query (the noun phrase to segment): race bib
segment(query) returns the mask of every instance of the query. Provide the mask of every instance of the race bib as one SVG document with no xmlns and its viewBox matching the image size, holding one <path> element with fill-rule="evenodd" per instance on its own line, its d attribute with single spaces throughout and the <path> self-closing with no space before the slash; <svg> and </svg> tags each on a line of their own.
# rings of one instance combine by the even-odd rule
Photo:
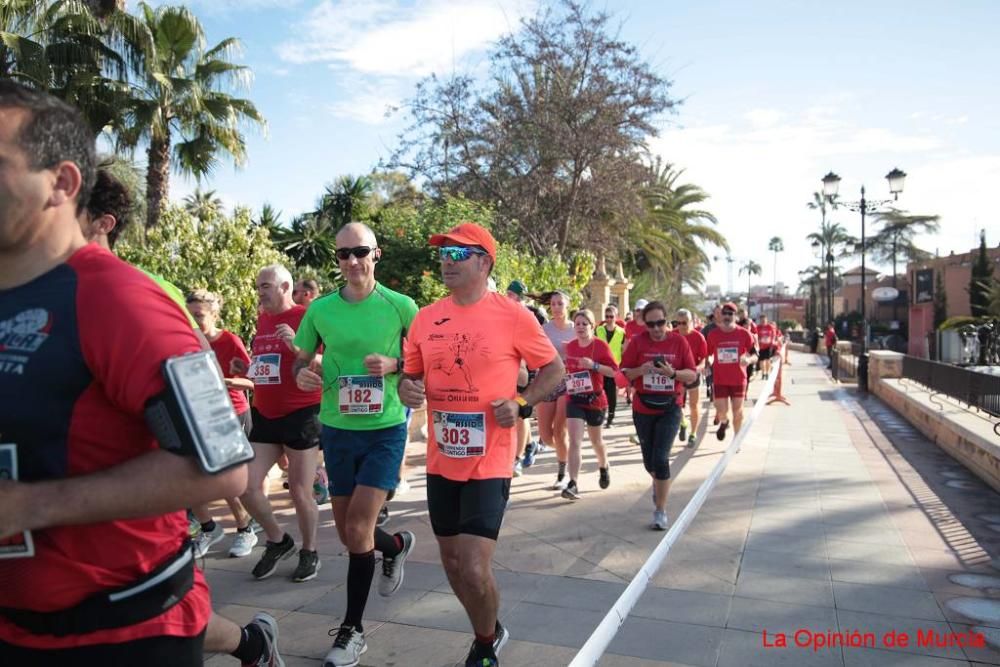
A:
<svg viewBox="0 0 1000 667">
<path fill-rule="evenodd" d="M 738 347 L 719 347 L 717 350 L 716 359 L 718 363 L 739 363 L 739 352 Z"/>
<path fill-rule="evenodd" d="M 256 385 L 276 385 L 281 383 L 280 372 L 281 354 L 277 353 L 254 355 L 252 363 L 248 372 L 248 378 Z"/>
<path fill-rule="evenodd" d="M 384 388 L 384 378 L 379 376 L 359 375 L 339 376 L 339 410 L 341 414 L 353 415 L 372 414 L 380 414 L 383 410 Z"/>
<path fill-rule="evenodd" d="M 571 395 L 590 393 L 594 392 L 593 384 L 591 379 L 591 375 L 589 371 L 578 371 L 566 375 L 567 393 Z"/>
<path fill-rule="evenodd" d="M 674 379 L 661 374 L 651 373 L 643 374 L 643 389 L 647 391 L 664 392 L 672 392 L 674 389 Z"/>
<path fill-rule="evenodd" d="M 485 412 L 447 412 L 434 410 L 433 415 L 433 425 L 435 440 L 439 452 L 450 458 L 464 458 L 484 456 L 486 439 Z"/>
<path fill-rule="evenodd" d="M 771 336 L 769 335 L 761 335 L 759 339 L 760 343 L 762 346 L 766 345 L 770 345 L 771 341 Z"/>
<path fill-rule="evenodd" d="M 34 547 L 31 532 L 26 530 L 22 532 L 0 539 L 0 558 L 22 558 L 34 556 Z M 0 444 L 0 480 L 10 480 L 14 481 L 18 480 L 17 449 L 15 444 Z"/>
</svg>

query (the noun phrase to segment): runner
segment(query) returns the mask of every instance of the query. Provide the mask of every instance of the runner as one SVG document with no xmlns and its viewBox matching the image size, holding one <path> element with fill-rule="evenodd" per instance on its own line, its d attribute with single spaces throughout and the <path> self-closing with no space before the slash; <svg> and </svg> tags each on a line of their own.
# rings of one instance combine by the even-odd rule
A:
<svg viewBox="0 0 1000 667">
<path fill-rule="evenodd" d="M 319 287 L 317 282 L 312 279 L 306 279 L 296 282 L 292 292 L 292 296 L 293 302 L 306 308 L 319 296 Z"/>
<path fill-rule="evenodd" d="M 312 490 L 318 458 L 320 391 L 303 391 L 296 386 L 292 367 L 298 351 L 294 344 L 295 332 L 307 310 L 291 300 L 292 278 L 285 266 L 271 265 L 260 270 L 256 282 L 260 309 L 252 349 L 253 361 L 248 374 L 255 386 L 252 411 L 253 429 L 250 437 L 256 456 L 249 468 L 249 483 L 241 501 L 263 529 L 267 539 L 265 552 L 252 571 L 256 579 L 266 579 L 274 573 L 279 561 L 291 557 L 296 551 L 294 540 L 278 523 L 263 488 L 268 472 L 284 451 L 289 461 L 289 491 L 295 509 L 302 541 L 298 565 L 291 576 L 294 582 L 303 582 L 315 578 L 321 566 L 315 547 L 319 510 Z M 246 370 L 238 364 L 234 367 L 237 372 Z"/>
<path fill-rule="evenodd" d="M 162 450 L 145 418 L 146 407 L 161 405 L 168 392 L 162 366 L 169 359 L 201 350 L 200 343 L 178 307 L 147 277 L 95 244 L 87 244 L 77 217 L 96 179 L 94 137 L 76 111 L 47 94 L 6 81 L 0 81 L 0 392 L 4 468 L 13 473 L 0 486 L 0 537 L 23 547 L 23 557 L 1 559 L 0 665 L 139 664 L 149 667 L 193 667 L 202 665 L 205 633 L 211 611 L 207 584 L 195 566 L 187 536 L 184 506 L 235 495 L 246 485 L 246 466 L 240 463 L 214 475 L 206 474 L 193 457 Z M 260 615 L 251 625 L 265 644 L 264 649 L 276 657 L 277 626 L 268 615 Z M 107 592 L 144 586 L 145 594 L 111 601 Z M 171 427 L 187 432 L 185 424 L 171 423 Z"/>
<path fill-rule="evenodd" d="M 616 364 L 620 364 L 622 352 L 625 340 L 625 331 L 623 327 L 618 325 L 618 309 L 613 305 L 609 305 L 605 310 L 603 323 L 595 330 L 596 337 L 608 344 Z M 608 413 L 604 428 L 612 428 L 617 405 L 618 387 L 614 377 L 604 377 L 603 381 L 605 394 L 608 402 Z"/>
<path fill-rule="evenodd" d="M 281 666 L 283 662 L 277 650 L 278 627 L 275 619 L 265 612 L 257 613 L 251 623 L 241 627 L 213 612 L 205 632 L 204 647 L 207 653 L 219 652 L 233 655 L 246 665 Z M 106 168 L 98 168 L 95 184 L 86 207 L 80 213 L 78 218 L 85 240 L 113 252 L 114 246 L 122 231 L 132 222 L 132 197 L 127 187 Z M 207 338 L 202 334 L 198 324 L 187 309 L 184 297 L 178 288 L 161 277 L 138 268 L 153 280 L 187 317 L 203 349 L 211 349 Z M 212 518 L 206 502 L 192 511 L 198 517 L 190 520 L 196 530 L 188 532 L 194 541 L 197 556 L 199 539 L 208 531 L 202 530 L 202 524 L 211 529 Z M 233 546 L 237 555 L 242 552 L 242 533 L 238 532 Z M 260 531 L 259 525 L 251 520 L 252 532 Z M 237 515 L 238 526 L 243 524 Z"/>
<path fill-rule="evenodd" d="M 834 321 L 830 321 L 828 324 L 824 334 L 824 344 L 828 360 L 828 368 L 832 368 L 833 351 L 838 341 L 838 337 L 836 333 Z"/>
<path fill-rule="evenodd" d="M 660 301 L 653 301 L 644 308 L 643 317 L 647 332 L 633 338 L 623 354 L 622 371 L 634 386 L 636 399 L 633 404 L 633 420 L 641 448 L 644 466 L 652 478 L 654 507 L 652 529 L 666 530 L 669 522 L 666 506 L 670 485 L 669 453 L 679 428 L 684 398 L 683 384 L 692 382 L 697 376 L 693 356 L 685 338 L 677 333 L 667 332 L 666 308 Z"/>
<path fill-rule="evenodd" d="M 623 353 L 632 338 L 638 335 L 645 333 L 646 329 L 642 318 L 644 309 L 649 303 L 647 299 L 639 299 L 635 305 L 632 319 L 626 323 L 625 330 L 625 341 L 623 345 Z M 631 382 L 626 388 L 626 403 L 632 406 L 634 390 Z"/>
<path fill-rule="evenodd" d="M 516 439 L 517 445 L 513 469 L 513 477 L 520 477 L 523 473 L 523 468 L 533 465 L 535 458 L 535 446 L 530 440 L 530 426 L 527 419 L 518 417 Z M 506 294 L 508 298 L 526 307 L 525 298 L 527 288 L 521 280 L 513 280 L 507 287 Z M 517 389 L 519 393 L 526 387 L 533 375 L 522 361 L 518 377 Z M 540 319 L 539 324 L 545 324 Z M 538 320 L 538 313 L 534 312 Z"/>
<path fill-rule="evenodd" d="M 418 309 L 411 298 L 388 289 L 376 281 L 374 271 L 383 254 L 370 227 L 359 223 L 348 223 L 336 234 L 336 255 L 346 286 L 315 301 L 303 318 L 294 342 L 299 351 L 295 364 L 298 386 L 304 391 L 323 390 L 320 418 L 322 425 L 321 440 L 330 483 L 337 534 L 350 553 L 347 575 L 347 609 L 333 644 L 324 661 L 324 667 L 353 667 L 367 649 L 362 620 L 376 565 L 375 549 L 384 555 L 378 591 L 383 597 L 395 594 L 403 580 L 405 561 L 416 539 L 410 530 L 390 535 L 375 525 L 388 493 L 396 489 L 407 438 L 406 414 L 397 392 L 403 339 Z M 310 370 L 318 346 L 323 345 L 322 374 Z"/>
<path fill-rule="evenodd" d="M 692 313 L 686 309 L 679 309 L 676 316 L 675 326 L 676 332 L 683 336 L 688 343 L 694 359 L 696 374 L 695 380 L 685 385 L 687 396 L 687 401 L 690 413 L 689 432 L 686 439 L 688 447 L 694 447 L 696 443 L 696 434 L 700 421 L 700 385 L 707 355 L 707 343 L 702 334 L 692 324 Z M 681 441 L 685 440 L 683 425 L 679 437 Z"/>
<path fill-rule="evenodd" d="M 539 439 L 542 446 L 551 445 L 555 448 L 558 465 L 557 478 L 550 488 L 554 490 L 563 490 L 568 482 L 566 475 L 568 456 L 565 403 L 559 399 L 565 392 L 565 384 L 560 382 L 557 387 L 536 406 L 535 414 L 539 430 Z M 549 306 L 552 318 L 542 327 L 544 332 L 563 360 L 565 360 L 565 347 L 575 336 L 573 325 L 568 316 L 569 298 L 565 292 L 557 291 L 550 297 Z"/>
<path fill-rule="evenodd" d="M 186 300 L 188 309 L 215 353 L 223 373 L 235 411 L 248 436 L 252 426 L 249 403 L 245 391 L 253 388 L 253 383 L 241 374 L 234 372 L 234 360 L 240 360 L 244 366 L 249 364 L 250 359 L 243 342 L 237 335 L 217 327 L 222 301 L 221 297 L 201 288 L 189 294 Z M 250 554 L 258 539 L 254 531 L 255 524 L 237 497 L 225 499 L 236 522 L 237 531 L 229 551 L 230 557 L 244 557 Z M 195 556 L 202 557 L 209 551 L 210 547 L 223 539 L 225 530 L 212 517 L 207 506 L 193 510 L 199 521 L 201 530 L 195 541 Z"/>
<path fill-rule="evenodd" d="M 502 295 L 487 293 L 487 278 L 496 260 L 496 243 L 488 231 L 472 223 L 463 223 L 445 234 L 431 236 L 430 245 L 440 247 L 442 278 L 451 295 L 418 311 L 406 340 L 405 375 L 399 386 L 400 398 L 414 410 L 426 401 L 428 414 L 427 485 L 429 515 L 449 581 L 467 613 L 476 636 L 465 663 L 467 667 L 489 667 L 500 665 L 496 655 L 510 635 L 498 620 L 499 595 L 492 570 L 492 561 L 510 487 L 516 417 L 529 415 L 531 407 L 555 388 L 563 374 L 563 363 L 532 314 Z M 539 373 L 521 395 L 514 393 L 521 359 Z"/>
<path fill-rule="evenodd" d="M 562 400 L 566 402 L 566 409 L 569 438 L 569 482 L 561 493 L 562 497 L 574 501 L 580 498 L 578 484 L 582 460 L 581 450 L 584 427 L 586 425 L 590 441 L 598 460 L 600 489 L 607 489 L 610 484 L 609 468 L 601 429 L 608 403 L 604 388 L 603 378 L 613 379 L 618 370 L 618 366 L 607 343 L 594 337 L 595 315 L 590 309 L 576 311 L 573 317 L 576 338 L 567 344 L 565 357 L 567 394 Z"/>
<path fill-rule="evenodd" d="M 746 370 L 748 365 L 757 359 L 753 338 L 748 330 L 735 324 L 737 308 L 732 302 L 723 304 L 721 312 L 721 321 L 707 338 L 708 355 L 713 358 L 714 390 L 714 405 L 719 424 L 716 436 L 719 441 L 723 440 L 729 424 L 728 417 L 730 406 L 732 410 L 734 427 L 737 433 L 742 425 L 742 409 L 747 387 Z"/>
<path fill-rule="evenodd" d="M 707 340 L 708 336 L 712 330 L 716 329 L 722 317 L 721 312 L 721 305 L 716 305 L 711 314 L 709 314 L 707 323 L 701 329 L 702 336 Z M 706 359 L 704 377 L 705 375 L 706 394 L 708 401 L 713 402 L 713 368 L 711 359 Z M 719 421 L 719 417 L 717 413 L 713 419 L 713 424 L 718 425 Z"/>
<path fill-rule="evenodd" d="M 777 327 L 774 324 L 770 323 L 767 315 L 762 313 L 760 319 L 760 323 L 757 327 L 757 333 L 759 345 L 759 358 L 762 374 L 762 379 L 767 380 L 769 376 L 772 356 L 779 351 L 780 338 L 781 334 Z"/>
</svg>

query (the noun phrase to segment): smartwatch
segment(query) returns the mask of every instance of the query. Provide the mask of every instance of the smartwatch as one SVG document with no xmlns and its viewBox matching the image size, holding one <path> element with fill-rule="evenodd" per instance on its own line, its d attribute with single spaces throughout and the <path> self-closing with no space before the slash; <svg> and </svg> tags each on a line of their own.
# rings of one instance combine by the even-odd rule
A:
<svg viewBox="0 0 1000 667">
<path fill-rule="evenodd" d="M 519 407 L 518 412 L 518 417 L 522 419 L 528 419 L 532 414 L 533 410 L 533 406 L 527 403 L 527 401 L 521 395 L 517 395 L 514 400 L 518 403 Z"/>
</svg>

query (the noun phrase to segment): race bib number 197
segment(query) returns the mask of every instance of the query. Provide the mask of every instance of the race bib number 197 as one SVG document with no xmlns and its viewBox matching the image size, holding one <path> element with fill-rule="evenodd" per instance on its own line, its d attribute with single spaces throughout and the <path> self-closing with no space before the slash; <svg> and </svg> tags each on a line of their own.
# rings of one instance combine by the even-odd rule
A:
<svg viewBox="0 0 1000 667">
<path fill-rule="evenodd" d="M 253 361 L 248 373 L 248 378 L 256 385 L 275 385 L 281 383 L 280 372 L 281 355 L 277 353 L 254 355 Z"/>
<path fill-rule="evenodd" d="M 363 375 L 339 376 L 339 410 L 341 414 L 379 414 L 383 412 L 384 381 L 383 377 Z"/>
<path fill-rule="evenodd" d="M 485 413 L 481 412 L 468 413 L 456 412 L 433 411 L 433 425 L 435 440 L 440 453 L 451 458 L 463 458 L 484 456 L 485 452 L 486 433 L 485 420 Z"/>
</svg>

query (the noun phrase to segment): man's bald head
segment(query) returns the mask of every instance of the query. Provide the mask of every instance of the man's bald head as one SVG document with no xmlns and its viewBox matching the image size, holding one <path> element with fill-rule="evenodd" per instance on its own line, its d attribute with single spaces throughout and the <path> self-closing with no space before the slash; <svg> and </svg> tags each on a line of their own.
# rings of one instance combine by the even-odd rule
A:
<svg viewBox="0 0 1000 667">
<path fill-rule="evenodd" d="M 348 248 L 362 246 L 367 246 L 371 248 L 377 248 L 377 240 L 374 231 L 366 224 L 359 222 L 351 222 L 344 225 L 338 232 L 336 236 L 336 246 L 339 248 Z"/>
</svg>

